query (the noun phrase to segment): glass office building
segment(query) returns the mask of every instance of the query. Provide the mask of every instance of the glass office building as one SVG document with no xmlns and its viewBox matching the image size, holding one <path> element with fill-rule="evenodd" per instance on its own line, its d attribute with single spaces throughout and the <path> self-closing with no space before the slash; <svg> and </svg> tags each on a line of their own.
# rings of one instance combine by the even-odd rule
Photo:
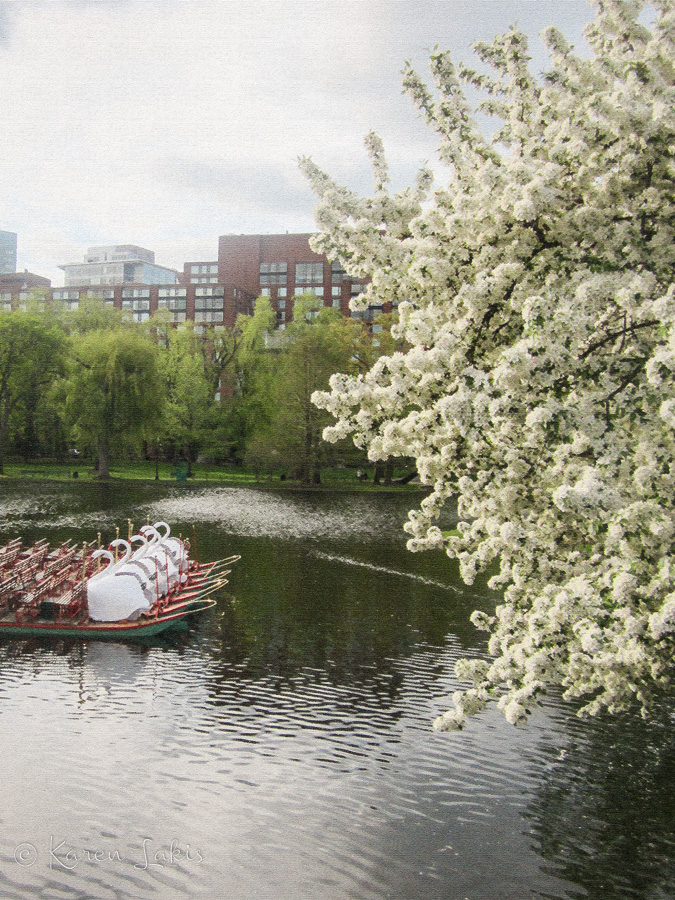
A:
<svg viewBox="0 0 675 900">
<path fill-rule="evenodd" d="M 16 272 L 17 258 L 17 234 L 5 231 L 0 231 L 0 274 L 11 274 Z"/>
</svg>

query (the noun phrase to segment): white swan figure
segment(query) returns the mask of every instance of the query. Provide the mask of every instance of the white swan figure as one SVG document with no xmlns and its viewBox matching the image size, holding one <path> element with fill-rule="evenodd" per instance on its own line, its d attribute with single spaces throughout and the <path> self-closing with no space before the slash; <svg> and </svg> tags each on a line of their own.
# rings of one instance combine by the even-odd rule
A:
<svg viewBox="0 0 675 900">
<path fill-rule="evenodd" d="M 130 545 L 136 542 L 140 540 L 141 546 L 133 552 L 130 559 L 125 564 L 122 570 L 143 579 L 141 585 L 147 600 L 151 604 L 159 598 L 157 565 L 153 559 L 143 559 L 147 549 L 147 540 L 142 534 L 132 536 L 129 540 Z"/>
<path fill-rule="evenodd" d="M 146 525 L 139 530 L 142 534 L 150 538 L 142 558 L 153 560 L 157 568 L 157 582 L 160 595 L 167 593 L 178 582 L 178 569 L 165 548 L 161 546 L 161 535 L 154 527 Z"/>
<path fill-rule="evenodd" d="M 118 621 L 131 618 L 136 618 L 144 611 L 149 610 L 150 605 L 136 576 L 123 570 L 131 555 L 131 547 L 126 541 L 118 540 L 113 542 L 112 546 L 125 545 L 126 549 L 123 559 L 115 562 L 112 554 L 105 550 L 97 551 L 93 554 L 94 558 L 105 555 L 109 558 L 110 564 L 101 572 L 91 577 L 88 581 L 86 587 L 89 616 L 93 621 Z"/>
<path fill-rule="evenodd" d="M 160 521 L 154 524 L 154 529 L 159 531 L 160 527 L 166 529 L 163 536 L 160 531 L 162 546 L 166 548 L 176 566 L 179 570 L 181 583 L 187 582 L 187 575 L 189 568 L 189 557 L 187 549 L 183 541 L 174 537 L 170 537 L 170 527 L 166 522 Z"/>
</svg>

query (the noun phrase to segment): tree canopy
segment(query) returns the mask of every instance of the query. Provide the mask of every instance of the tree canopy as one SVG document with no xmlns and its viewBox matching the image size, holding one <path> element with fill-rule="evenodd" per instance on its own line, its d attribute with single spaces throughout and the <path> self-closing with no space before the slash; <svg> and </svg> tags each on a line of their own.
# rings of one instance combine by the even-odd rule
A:
<svg viewBox="0 0 675 900">
<path fill-rule="evenodd" d="M 86 331 L 75 339 L 71 363 L 71 373 L 67 388 L 69 414 L 79 433 L 97 447 L 100 478 L 109 478 L 109 464 L 112 450 L 141 437 L 151 436 L 162 414 L 163 388 L 158 369 L 157 348 L 148 337 L 135 328 Z"/>
<path fill-rule="evenodd" d="M 202 348 L 203 341 L 190 329 L 175 330 L 169 328 L 167 332 L 167 345 L 165 351 L 160 357 L 160 369 L 166 393 L 166 404 L 160 430 L 161 438 L 164 443 L 175 447 L 180 457 L 186 459 L 189 473 L 199 451 L 208 442 L 213 393 L 211 383 L 207 376 Z"/>
<path fill-rule="evenodd" d="M 352 275 L 373 277 L 362 302 L 399 303 L 399 333 L 410 349 L 381 358 L 364 376 L 334 375 L 329 391 L 314 396 L 337 420 L 323 435 L 332 441 L 350 435 L 374 460 L 396 455 L 414 456 L 422 481 L 433 489 L 406 523 L 411 551 L 440 547 L 457 560 L 466 583 L 487 571 L 491 587 L 505 590 L 493 616 L 477 610 L 471 621 L 490 632 L 490 660 L 463 660 L 456 671 L 474 685 L 454 695 L 454 708 L 437 719 L 438 728 L 456 727 L 495 695 L 509 722 L 520 721 L 539 695 L 555 684 L 579 704 L 580 715 L 639 708 L 646 715 L 656 691 L 670 682 L 675 646 L 674 488 L 673 433 L 675 426 L 675 292 L 673 288 L 673 74 L 675 18 L 671 2 L 653 2 L 650 27 L 643 2 L 603 0 L 585 34 L 592 55 L 579 56 L 555 27 L 543 32 L 552 64 L 540 79 L 531 74 L 526 36 L 515 29 L 489 43 L 474 44 L 481 71 L 455 66 L 446 51 L 431 56 L 432 89 L 407 65 L 403 85 L 440 141 L 439 158 L 448 170 L 447 182 L 431 194 L 431 174 L 423 169 L 414 188 L 392 195 L 381 142 L 373 133 L 366 138 L 375 176 L 375 195 L 361 200 L 305 158 L 300 164 L 320 198 L 314 249 L 338 260 Z M 463 85 L 484 92 L 479 111 L 499 120 L 492 139 L 479 128 Z M 436 523 L 443 506 L 457 497 L 460 534 L 445 536 Z"/>
<path fill-rule="evenodd" d="M 321 483 L 320 469 L 326 465 L 330 448 L 321 438 L 323 428 L 331 418 L 310 402 L 314 391 L 327 388 L 332 372 L 360 372 L 365 361 L 371 361 L 371 341 L 361 322 L 344 318 L 338 310 L 318 306 L 315 296 L 307 295 L 294 298 L 293 321 L 280 334 L 284 349 L 278 353 L 273 365 L 273 377 L 268 380 L 268 409 L 266 417 L 257 428 L 247 456 L 250 461 L 280 463 L 304 484 Z"/>
<path fill-rule="evenodd" d="M 28 419 L 31 421 L 41 395 L 55 378 L 62 364 L 65 341 L 63 334 L 35 311 L 17 311 L 11 314 L 0 314 L 0 475 L 3 471 L 5 447 L 11 415 L 21 406 L 29 411 Z"/>
</svg>

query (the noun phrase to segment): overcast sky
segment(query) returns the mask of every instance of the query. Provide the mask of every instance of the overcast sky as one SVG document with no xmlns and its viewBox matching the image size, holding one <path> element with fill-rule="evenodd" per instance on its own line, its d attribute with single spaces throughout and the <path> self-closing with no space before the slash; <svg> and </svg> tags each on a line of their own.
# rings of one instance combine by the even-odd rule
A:
<svg viewBox="0 0 675 900">
<path fill-rule="evenodd" d="M 81 261 L 89 245 L 131 242 L 155 250 L 157 263 L 181 269 L 185 260 L 215 260 L 219 234 L 312 231 L 314 198 L 297 169 L 297 156 L 308 154 L 339 180 L 365 192 L 371 183 L 362 137 L 372 128 L 384 139 L 396 188 L 409 184 L 421 162 L 433 159 L 434 141 L 401 89 L 401 67 L 408 58 L 426 75 L 428 51 L 436 45 L 451 49 L 457 58 L 471 59 L 470 43 L 488 39 L 515 23 L 530 35 L 535 69 L 546 68 L 546 55 L 538 35 L 547 24 L 556 24 L 583 51 L 582 27 L 593 15 L 587 0 L 206 0 L 77 0 L 42 2 L 0 1 L 0 227 L 19 233 L 18 265 L 63 284 L 58 264 Z"/>
</svg>

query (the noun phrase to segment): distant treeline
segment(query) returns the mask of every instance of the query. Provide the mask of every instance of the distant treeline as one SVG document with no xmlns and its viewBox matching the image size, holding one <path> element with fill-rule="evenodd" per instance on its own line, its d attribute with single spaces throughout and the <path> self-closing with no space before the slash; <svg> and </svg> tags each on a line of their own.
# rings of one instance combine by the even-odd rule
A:
<svg viewBox="0 0 675 900">
<path fill-rule="evenodd" d="M 367 466 L 365 454 L 346 441 L 328 445 L 320 436 L 332 418 L 310 402 L 314 391 L 327 389 L 331 374 L 367 372 L 380 354 L 396 349 L 389 316 L 381 319 L 382 330 L 372 336 L 359 319 L 345 319 L 336 309 L 314 309 L 315 299 L 309 296 L 296 300 L 293 320 L 284 331 L 274 331 L 275 316 L 267 298 L 257 300 L 254 316 L 239 316 L 234 329 L 197 333 L 190 322 L 176 329 L 164 309 L 142 324 L 95 300 L 85 300 L 75 312 L 36 299 L 19 311 L 0 313 L 0 474 L 7 454 L 27 461 L 47 458 L 64 459 L 74 452 L 95 461 L 100 478 L 108 478 L 111 460 L 133 458 L 194 462 L 199 458 L 226 463 L 244 463 L 262 472 L 276 472 L 305 483 L 320 481 L 321 468 L 331 464 Z"/>
</svg>

